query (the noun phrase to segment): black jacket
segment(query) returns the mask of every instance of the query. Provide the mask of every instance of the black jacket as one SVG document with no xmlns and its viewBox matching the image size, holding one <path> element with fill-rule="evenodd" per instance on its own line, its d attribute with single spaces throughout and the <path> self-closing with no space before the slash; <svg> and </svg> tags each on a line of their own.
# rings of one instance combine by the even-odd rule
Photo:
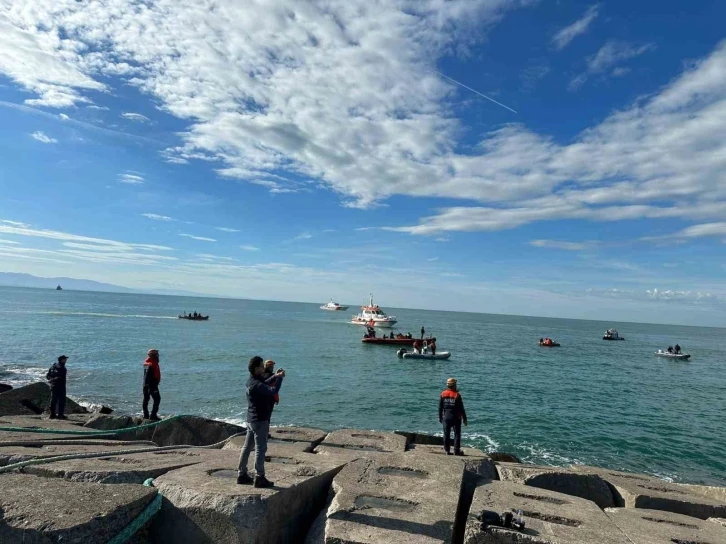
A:
<svg viewBox="0 0 726 544">
<path fill-rule="evenodd" d="M 447 389 L 442 392 L 439 403 L 439 419 L 449 421 L 461 421 L 468 422 L 461 395 L 456 391 L 447 388 Z"/>
<path fill-rule="evenodd" d="M 47 373 L 46 378 L 48 381 L 51 388 L 56 389 L 66 389 L 66 377 L 67 371 L 66 367 L 59 364 L 60 363 L 56 363 L 52 365 Z"/>
<path fill-rule="evenodd" d="M 269 421 L 271 417 L 272 409 L 274 402 L 274 397 L 279 391 L 282 384 L 283 378 L 279 377 L 275 379 L 274 385 L 271 386 L 265 383 L 262 378 L 251 376 L 247 383 L 246 393 L 248 402 L 247 422 Z"/>
</svg>

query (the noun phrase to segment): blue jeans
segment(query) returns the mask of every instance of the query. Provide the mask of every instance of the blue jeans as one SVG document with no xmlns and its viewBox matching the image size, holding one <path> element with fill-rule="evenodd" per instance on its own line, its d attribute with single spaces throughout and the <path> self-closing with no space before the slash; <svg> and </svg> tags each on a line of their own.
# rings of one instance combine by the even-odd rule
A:
<svg viewBox="0 0 726 544">
<path fill-rule="evenodd" d="M 238 470 L 239 475 L 247 474 L 247 465 L 250 454 L 253 448 L 255 449 L 255 470 L 257 476 L 265 476 L 265 470 L 264 466 L 270 425 L 270 420 L 247 423 L 247 430 L 245 442 L 241 452 Z"/>
</svg>

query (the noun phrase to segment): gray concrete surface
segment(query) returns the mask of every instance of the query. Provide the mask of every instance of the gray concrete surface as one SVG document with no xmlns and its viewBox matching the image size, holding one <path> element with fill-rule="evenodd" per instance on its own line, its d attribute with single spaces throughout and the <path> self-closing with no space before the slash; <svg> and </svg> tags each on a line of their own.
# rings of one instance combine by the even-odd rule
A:
<svg viewBox="0 0 726 544">
<path fill-rule="evenodd" d="M 478 475 L 486 479 L 499 479 L 497 469 L 495 464 L 486 453 L 475 448 L 466 447 L 462 447 L 463 456 L 447 456 L 442 446 L 422 444 L 411 444 L 406 454 L 426 454 L 446 457 L 462 463 L 465 469 Z"/>
<path fill-rule="evenodd" d="M 510 544 L 514 543 L 541 544 L 632 544 L 617 528 L 594 502 L 573 496 L 528 486 L 510 481 L 491 481 L 476 488 L 469 513 L 464 540 L 465 544 Z M 482 530 L 481 523 L 476 517 L 483 509 L 500 513 L 522 511 L 526 526 L 523 532 L 492 526 Z"/>
<path fill-rule="evenodd" d="M 674 513 L 655 510 L 641 509 L 615 508 L 613 509 L 606 509 L 605 513 L 620 530 L 626 535 L 632 544 L 722 544 L 726 542 L 726 528 L 717 524 Z"/>
<path fill-rule="evenodd" d="M 499 475 L 499 479 L 566 494 L 592 501 L 601 508 L 616 506 L 610 487 L 597 473 L 579 472 L 572 469 L 531 465 L 499 462 L 497 468 Z"/>
<path fill-rule="evenodd" d="M 314 448 L 326 437 L 327 433 L 318 429 L 298 427 L 271 427 L 269 443 L 278 442 L 283 442 L 287 444 L 293 444 L 302 452 L 313 452 Z M 245 436 L 238 436 L 229 440 L 223 447 L 226 449 L 240 450 L 245 442 Z"/>
<path fill-rule="evenodd" d="M 60 479 L 51 479 L 19 474 L 5 474 L 0 476 L 0 543 L 43 544 L 79 544 L 104 543 L 117 534 L 133 520 L 149 504 L 156 494 L 156 490 L 138 485 L 112 485 L 73 483 Z"/>
<path fill-rule="evenodd" d="M 689 488 L 640 474 L 635 474 L 584 466 L 579 466 L 572 469 L 582 474 L 598 475 L 609 484 L 614 496 L 615 502 L 614 506 L 660 510 L 687 515 L 705 520 L 710 517 L 726 517 L 726 501 L 713 498 L 692 492 Z"/>
<path fill-rule="evenodd" d="M 325 503 L 332 479 L 343 466 L 344 461 L 302 452 L 293 444 L 276 443 L 269 446 L 268 453 L 270 460 L 266 465 L 266 475 L 276 486 L 270 489 L 257 489 L 249 485 L 237 485 L 236 481 L 239 452 L 230 450 L 217 450 L 213 458 L 202 463 L 169 472 L 154 481 L 165 497 L 162 511 L 151 527 L 150 537 L 154 543 L 202 543 L 303 542 L 309 528 Z"/>
<path fill-rule="evenodd" d="M 462 463 L 452 457 L 410 452 L 397 454 L 377 455 L 352 461 L 336 477 L 333 483 L 335 496 L 327 513 L 327 521 L 325 525 L 325 543 L 341 543 L 371 544 L 376 543 L 425 544 L 451 542 L 463 473 Z"/>
<path fill-rule="evenodd" d="M 325 438 L 315 449 L 315 453 L 346 455 L 350 460 L 369 453 L 403 453 L 406 449 L 406 437 L 394 433 L 384 432 L 378 432 L 350 429 L 344 429 L 331 432 Z"/>
</svg>

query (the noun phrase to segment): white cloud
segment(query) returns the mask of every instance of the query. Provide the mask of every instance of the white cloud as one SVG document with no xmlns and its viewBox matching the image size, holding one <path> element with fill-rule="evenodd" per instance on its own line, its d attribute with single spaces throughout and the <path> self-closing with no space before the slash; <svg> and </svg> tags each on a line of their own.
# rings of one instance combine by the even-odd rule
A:
<svg viewBox="0 0 726 544">
<path fill-rule="evenodd" d="M 591 23 L 599 16 L 599 3 L 590 7 L 581 18 L 556 33 L 552 40 L 553 44 L 557 50 L 562 50 L 568 45 L 577 37 L 587 32 Z"/>
<path fill-rule="evenodd" d="M 189 234 L 184 233 L 180 233 L 179 236 L 188 238 L 199 241 L 212 242 L 216 242 L 217 240 L 212 238 L 197 236 Z"/>
<path fill-rule="evenodd" d="M 59 115 L 60 120 L 66 121 L 70 120 L 70 118 L 67 114 L 61 113 Z"/>
<path fill-rule="evenodd" d="M 215 227 L 215 229 L 224 232 L 232 233 L 236 233 L 241 232 L 239 231 L 241 230 L 227 227 Z"/>
<path fill-rule="evenodd" d="M 56 139 L 50 137 L 41 131 L 36 131 L 31 134 L 31 137 L 38 141 L 47 144 L 53 144 L 58 143 Z"/>
<path fill-rule="evenodd" d="M 295 240 L 305 240 L 313 238 L 313 236 L 311 233 L 307 232 L 304 232 L 292 239 Z"/>
<path fill-rule="evenodd" d="M 153 220 L 169 222 L 173 221 L 177 221 L 173 218 L 168 216 L 152 213 L 144 213 L 140 215 Z"/>
<path fill-rule="evenodd" d="M 0 239 L 0 244 L 11 245 L 19 245 L 19 242 L 10 240 Z"/>
<path fill-rule="evenodd" d="M 676 237 L 693 238 L 697 237 L 718 236 L 722 236 L 726 237 L 726 222 L 715 222 L 711 223 L 694 225 L 683 230 L 675 234 Z"/>
<path fill-rule="evenodd" d="M 145 123 L 150 122 L 150 119 L 144 115 L 137 113 L 131 112 L 121 113 L 121 117 L 125 118 L 125 119 L 137 122 Z"/>
<path fill-rule="evenodd" d="M 259 251 L 260 248 L 250 245 L 241 245 L 240 248 L 246 251 Z"/>
<path fill-rule="evenodd" d="M 135 185 L 144 184 L 144 178 L 138 174 L 128 173 L 119 174 L 118 178 L 120 183 Z M 146 216 L 151 215 L 155 215 L 153 214 L 143 214 Z"/>
<path fill-rule="evenodd" d="M 651 51 L 655 50 L 655 44 L 650 43 L 639 45 L 630 44 L 630 43 L 611 40 L 604 44 L 595 55 L 588 57 L 587 62 L 587 71 L 576 76 L 570 81 L 569 90 L 573 91 L 578 89 L 587 81 L 588 77 L 592 75 L 605 73 L 612 69 L 610 75 L 616 77 L 621 77 L 629 72 L 629 68 L 616 65 Z"/>
<path fill-rule="evenodd" d="M 0 220 L 0 223 L 13 226 L 16 227 L 21 227 L 26 228 L 30 226 L 31 225 L 21 222 L 20 222 L 9 220 Z"/>
<path fill-rule="evenodd" d="M 541 239 L 530 241 L 530 244 L 535 247 L 554 249 L 558 249 L 570 251 L 579 251 L 588 249 L 592 247 L 592 244 L 587 242 L 574 242 Z"/>
</svg>

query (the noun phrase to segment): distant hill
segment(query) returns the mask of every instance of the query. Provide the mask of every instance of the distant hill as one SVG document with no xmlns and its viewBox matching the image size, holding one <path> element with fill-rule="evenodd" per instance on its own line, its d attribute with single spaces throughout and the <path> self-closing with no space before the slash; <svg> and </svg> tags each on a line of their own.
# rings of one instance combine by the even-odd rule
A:
<svg viewBox="0 0 726 544">
<path fill-rule="evenodd" d="M 57 277 L 45 278 L 23 273 L 0 272 L 0 286 L 15 287 L 55 289 L 59 284 L 65 290 L 93 291 L 100 292 L 125 293 L 150 293 L 162 295 L 191 296 L 209 296 L 197 293 L 178 290 L 168 290 L 164 289 L 152 290 L 133 289 L 121 286 L 91 280 L 62 277 Z"/>
</svg>

